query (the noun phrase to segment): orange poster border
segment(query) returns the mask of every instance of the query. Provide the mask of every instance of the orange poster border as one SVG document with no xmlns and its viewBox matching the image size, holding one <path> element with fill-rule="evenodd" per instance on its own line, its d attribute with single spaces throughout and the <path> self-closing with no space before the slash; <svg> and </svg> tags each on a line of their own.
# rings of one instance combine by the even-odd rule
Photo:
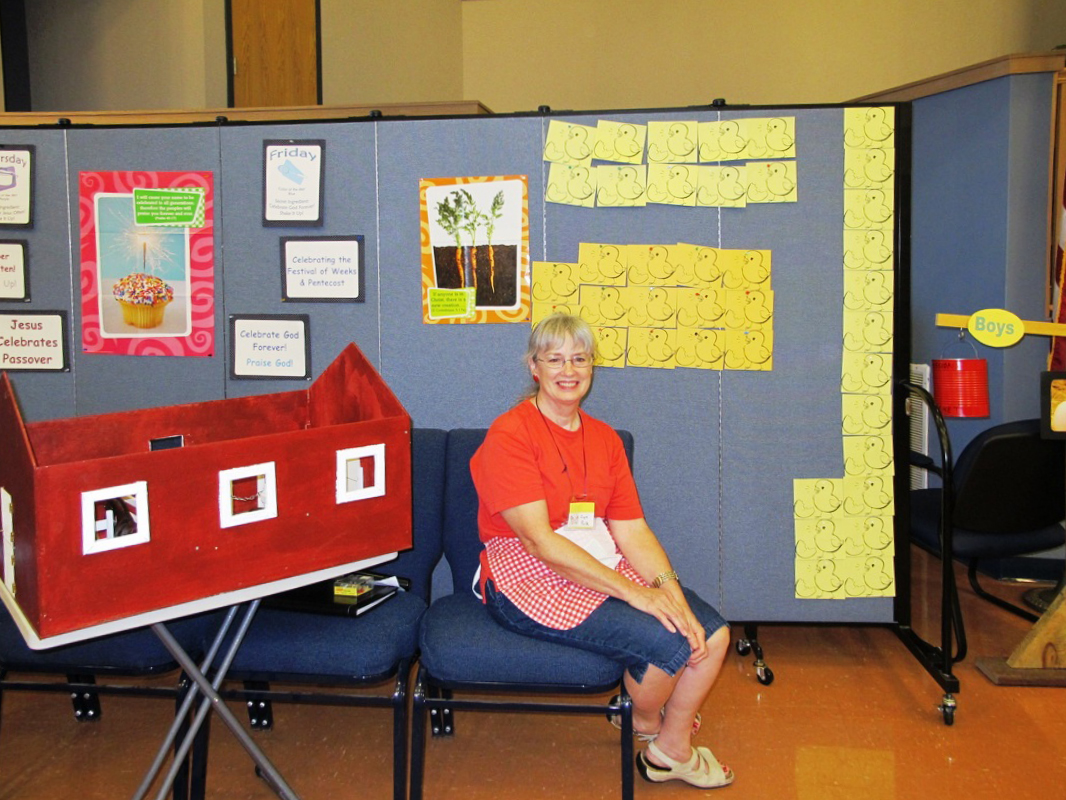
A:
<svg viewBox="0 0 1066 800">
<path fill-rule="evenodd" d="M 508 175 L 502 176 L 459 177 L 422 179 L 419 186 L 423 322 L 427 324 L 472 324 L 529 322 L 531 318 L 531 270 L 529 256 L 528 175 Z M 482 184 L 498 181 L 519 181 L 522 187 L 521 228 L 518 258 L 518 305 L 512 310 L 501 310 L 494 308 L 476 308 L 473 315 L 463 317 L 431 318 L 429 314 L 429 289 L 436 288 L 436 280 L 426 192 L 430 187 Z"/>
</svg>

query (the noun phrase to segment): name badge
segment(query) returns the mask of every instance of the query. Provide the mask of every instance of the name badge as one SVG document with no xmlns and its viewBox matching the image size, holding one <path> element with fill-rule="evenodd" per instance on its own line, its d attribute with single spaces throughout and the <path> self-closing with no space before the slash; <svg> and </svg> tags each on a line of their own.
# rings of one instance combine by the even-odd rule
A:
<svg viewBox="0 0 1066 800">
<path fill-rule="evenodd" d="M 587 501 L 571 501 L 567 526 L 572 529 L 585 529 L 590 530 L 594 527 L 595 517 L 595 503 Z"/>
</svg>

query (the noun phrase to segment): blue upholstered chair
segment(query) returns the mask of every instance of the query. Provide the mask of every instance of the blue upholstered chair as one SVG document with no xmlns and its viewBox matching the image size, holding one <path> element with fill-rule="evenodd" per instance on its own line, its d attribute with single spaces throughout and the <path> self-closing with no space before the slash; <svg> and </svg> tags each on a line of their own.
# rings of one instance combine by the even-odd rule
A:
<svg viewBox="0 0 1066 800">
<path fill-rule="evenodd" d="M 28 647 L 6 607 L 0 604 L 0 713 L 4 693 L 12 691 L 57 692 L 67 693 L 73 702 L 75 720 L 91 723 L 100 719 L 102 712 L 99 696 L 103 694 L 170 698 L 179 707 L 189 685 L 185 676 L 177 672 L 178 665 L 159 639 L 150 629 L 144 628 L 54 648 L 35 650 Z M 207 614 L 167 623 L 167 628 L 193 658 L 200 659 L 202 642 L 217 626 L 217 615 Z M 134 682 L 113 683 L 114 679 L 160 675 L 175 671 L 174 685 L 150 685 Z M 174 782 L 174 797 L 179 800 L 188 796 L 189 780 L 187 771 L 183 770 Z"/>
<path fill-rule="evenodd" d="M 432 571 L 441 556 L 441 525 L 446 431 L 434 429 L 412 430 L 413 548 L 379 568 L 381 572 L 410 579 L 410 590 L 398 594 L 360 616 L 321 614 L 261 606 L 234 660 L 226 678 L 244 681 L 244 689 L 227 689 L 222 696 L 247 700 L 252 729 L 265 729 L 272 726 L 271 701 L 279 701 L 348 706 L 391 707 L 393 714 L 393 783 L 395 800 L 406 798 L 408 714 L 407 695 L 410 668 L 416 654 L 419 623 L 428 603 Z M 314 687 L 361 686 L 388 683 L 392 689 L 386 694 L 315 692 Z M 270 683 L 312 685 L 303 690 L 278 692 L 270 689 Z"/>
<path fill-rule="evenodd" d="M 434 601 L 422 621 L 419 667 L 413 696 L 411 800 L 421 800 L 423 794 L 426 720 L 428 711 L 434 736 L 454 734 L 453 711 L 527 711 L 618 715 L 622 721 L 621 746 L 622 798 L 630 800 L 633 794 L 633 765 L 632 702 L 623 688 L 616 702 L 549 702 L 535 696 L 547 694 L 604 694 L 620 686 L 624 668 L 613 660 L 577 649 L 514 634 L 497 624 L 471 589 L 482 547 L 477 534 L 477 497 L 470 474 L 469 461 L 485 437 L 485 429 L 456 429 L 449 432 L 445 478 L 444 552 L 452 573 L 453 593 Z M 459 699 L 455 694 L 467 691 L 503 695 L 499 698 Z M 620 431 L 628 453 L 632 454 L 632 436 Z M 605 736 L 614 732 L 604 723 Z"/>
<path fill-rule="evenodd" d="M 939 464 L 929 461 L 917 464 L 941 476 L 945 487 L 910 492 L 910 530 L 916 543 L 938 556 L 966 560 L 969 583 L 978 596 L 1032 622 L 1038 618 L 1026 610 L 987 592 L 978 581 L 978 565 L 981 560 L 1007 558 L 1035 553 L 1063 546 L 1066 534 L 1061 523 L 1066 512 L 1066 450 L 1062 439 L 1042 439 L 1040 419 L 1022 420 L 991 426 L 969 442 L 954 462 L 947 432 L 937 411 L 938 428 L 942 451 Z"/>
</svg>

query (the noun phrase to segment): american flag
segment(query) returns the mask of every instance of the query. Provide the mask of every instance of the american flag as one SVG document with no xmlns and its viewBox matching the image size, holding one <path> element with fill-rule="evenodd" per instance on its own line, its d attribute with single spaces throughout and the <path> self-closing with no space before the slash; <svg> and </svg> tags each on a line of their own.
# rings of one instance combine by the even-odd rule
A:
<svg viewBox="0 0 1066 800">
<path fill-rule="evenodd" d="M 1054 309 L 1054 321 L 1060 323 L 1066 323 L 1066 305 L 1063 301 L 1064 286 L 1066 286 L 1066 180 L 1064 180 L 1058 208 L 1059 225 L 1053 287 L 1055 300 Z M 1066 336 L 1055 336 L 1052 341 L 1052 347 L 1049 359 L 1049 370 L 1054 371 L 1066 371 Z"/>
</svg>

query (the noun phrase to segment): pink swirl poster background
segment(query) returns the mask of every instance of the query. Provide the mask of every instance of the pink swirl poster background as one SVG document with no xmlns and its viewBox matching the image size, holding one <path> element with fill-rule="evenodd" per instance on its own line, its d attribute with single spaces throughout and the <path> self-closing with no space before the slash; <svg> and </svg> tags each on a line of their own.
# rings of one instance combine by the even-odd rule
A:
<svg viewBox="0 0 1066 800">
<path fill-rule="evenodd" d="M 213 177 L 211 172 L 174 172 L 82 172 L 79 176 L 80 273 L 79 279 L 82 300 L 82 348 L 84 352 L 130 355 L 214 356 L 214 316 Z M 105 336 L 102 330 L 101 301 L 108 302 L 110 297 L 101 297 L 101 266 L 98 262 L 98 238 L 102 233 L 97 230 L 96 201 L 99 194 L 132 195 L 134 188 L 175 188 L 199 187 L 204 189 L 205 209 L 203 227 L 188 228 L 188 281 L 186 301 L 190 312 L 190 328 L 186 335 L 155 335 L 147 328 L 142 335 L 117 337 Z"/>
</svg>

